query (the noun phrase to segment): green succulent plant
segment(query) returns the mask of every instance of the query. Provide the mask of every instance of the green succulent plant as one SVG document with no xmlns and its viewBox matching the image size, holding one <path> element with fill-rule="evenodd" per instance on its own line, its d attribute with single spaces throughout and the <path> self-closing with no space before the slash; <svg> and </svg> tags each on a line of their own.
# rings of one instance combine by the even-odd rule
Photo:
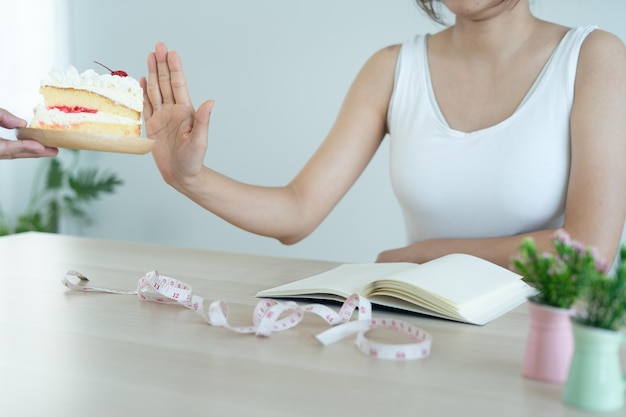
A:
<svg viewBox="0 0 626 417">
<path fill-rule="evenodd" d="M 68 150 L 72 157 L 69 164 L 65 164 L 59 156 L 41 161 L 31 192 L 31 197 L 26 210 L 13 221 L 6 216 L 0 208 L 0 236 L 5 235 L 30 231 L 50 232 L 54 233 L 58 232 L 61 219 L 66 218 L 75 220 L 82 224 L 89 224 L 92 220 L 85 206 L 105 194 L 112 194 L 123 182 L 116 174 L 104 171 L 94 167 L 84 168 L 79 165 L 80 151 L 74 150 Z"/>
<path fill-rule="evenodd" d="M 610 274 L 609 264 L 599 257 L 596 250 L 570 238 L 563 230 L 555 234 L 553 241 L 553 253 L 539 253 L 532 239 L 526 238 L 520 243 L 518 256 L 511 261 L 512 269 L 521 274 L 524 280 L 536 288 L 540 293 L 533 298 L 538 303 L 561 308 L 574 308 L 574 316 L 576 320 L 589 326 L 611 330 L 619 330 L 626 327 L 626 244 L 621 244 L 618 261 L 613 275 Z"/>
<path fill-rule="evenodd" d="M 583 297 L 583 301 L 579 315 L 579 321 L 590 326 L 612 330 L 619 330 L 626 327 L 626 245 L 623 245 L 620 250 L 617 267 L 614 276 L 599 274 L 591 281 Z"/>
<path fill-rule="evenodd" d="M 538 303 L 555 307 L 570 309 L 586 289 L 591 279 L 599 274 L 604 265 L 594 249 L 586 247 L 581 243 L 573 240 L 564 231 L 560 230 L 555 235 L 553 239 L 553 253 L 539 253 L 534 241 L 528 237 L 523 239 L 519 247 L 519 255 L 511 260 L 512 269 L 521 275 L 525 281 L 540 292 L 533 299 Z"/>
</svg>

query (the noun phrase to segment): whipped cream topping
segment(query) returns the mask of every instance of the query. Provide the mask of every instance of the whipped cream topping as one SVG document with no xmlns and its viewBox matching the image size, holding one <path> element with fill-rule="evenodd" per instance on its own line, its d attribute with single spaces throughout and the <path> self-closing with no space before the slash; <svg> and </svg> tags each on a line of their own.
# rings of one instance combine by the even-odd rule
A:
<svg viewBox="0 0 626 417">
<path fill-rule="evenodd" d="M 69 128 L 74 124 L 85 122 L 94 122 L 111 124 L 132 125 L 140 125 L 141 121 L 115 115 L 100 112 L 96 113 L 69 113 L 56 109 L 49 109 L 43 104 L 38 104 L 34 110 L 34 117 L 30 123 L 30 127 L 36 127 L 42 124 L 54 126 L 65 126 Z"/>
<path fill-rule="evenodd" d="M 108 98 L 120 104 L 139 112 L 143 111 L 143 91 L 138 81 L 130 76 L 124 77 L 108 74 L 99 74 L 90 68 L 80 74 L 75 67 L 70 65 L 65 71 L 58 69 L 53 69 L 41 82 L 41 86 L 47 86 L 63 88 L 70 88 L 90 91 Z"/>
</svg>

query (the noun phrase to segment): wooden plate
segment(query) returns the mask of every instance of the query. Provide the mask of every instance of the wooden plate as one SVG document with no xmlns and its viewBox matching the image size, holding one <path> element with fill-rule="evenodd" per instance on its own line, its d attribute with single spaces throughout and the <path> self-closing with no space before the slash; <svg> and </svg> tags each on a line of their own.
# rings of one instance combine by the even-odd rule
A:
<svg viewBox="0 0 626 417">
<path fill-rule="evenodd" d="M 80 132 L 31 128 L 18 128 L 16 134 L 17 138 L 22 139 L 32 139 L 46 146 L 52 147 L 105 152 L 136 154 L 145 154 L 151 151 L 154 144 L 154 140 L 146 138 L 91 134 Z"/>
</svg>

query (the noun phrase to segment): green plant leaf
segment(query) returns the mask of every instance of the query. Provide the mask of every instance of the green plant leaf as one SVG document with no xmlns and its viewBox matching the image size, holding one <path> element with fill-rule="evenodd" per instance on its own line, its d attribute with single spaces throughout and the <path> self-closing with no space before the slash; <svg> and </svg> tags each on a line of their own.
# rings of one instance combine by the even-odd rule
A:
<svg viewBox="0 0 626 417">
<path fill-rule="evenodd" d="M 65 196 L 63 200 L 64 204 L 64 212 L 69 216 L 86 224 L 90 223 L 90 218 L 87 211 L 80 207 L 81 200 L 77 199 L 77 197 Z"/>
<path fill-rule="evenodd" d="M 61 164 L 60 160 L 55 158 L 49 161 L 49 168 L 46 177 L 45 188 L 48 190 L 58 190 L 62 188 L 64 183 L 65 173 Z"/>
<path fill-rule="evenodd" d="M 13 233 L 11 231 L 7 224 L 0 224 L 0 236 L 5 236 Z"/>
<path fill-rule="evenodd" d="M 123 181 L 114 174 L 107 174 L 99 173 L 97 169 L 85 169 L 77 172 L 76 175 L 71 175 L 68 182 L 70 187 L 74 192 L 76 197 L 76 201 L 83 201 L 85 202 L 96 199 L 103 193 L 113 193 L 116 187 L 123 184 Z"/>
<path fill-rule="evenodd" d="M 50 230 L 47 224 L 43 221 L 42 216 L 39 212 L 23 215 L 18 218 L 18 223 L 15 232 L 20 233 L 31 231 L 49 232 L 53 232 L 53 230 Z"/>
<path fill-rule="evenodd" d="M 12 233 L 11 230 L 9 223 L 6 218 L 3 211 L 0 208 L 0 236 L 3 236 L 8 235 Z"/>
<path fill-rule="evenodd" d="M 510 261 L 514 270 L 520 274 L 527 283 L 540 292 L 536 297 L 537 302 L 548 305 L 561 308 L 570 308 L 583 293 L 587 289 L 589 280 L 599 273 L 596 267 L 596 261 L 592 248 L 586 248 L 578 242 L 573 241 L 567 236 L 561 234 L 553 238 L 554 253 L 550 252 L 538 254 L 536 246 L 532 239 L 528 238 L 523 239 L 519 247 L 519 255 Z"/>
<path fill-rule="evenodd" d="M 79 160 L 81 153 L 76 150 L 70 150 L 73 159 L 70 165 L 64 165 L 60 157 L 42 160 L 39 166 L 40 172 L 35 177 L 35 182 L 31 191 L 31 198 L 27 211 L 19 216 L 14 227 L 5 219 L 0 209 L 0 235 L 30 231 L 57 232 L 60 220 L 67 217 L 75 219 L 87 224 L 91 221 L 88 211 L 84 206 L 101 195 L 106 193 L 111 194 L 124 182 L 114 174 L 104 173 L 92 167 L 88 169 L 79 169 Z"/>
<path fill-rule="evenodd" d="M 619 261 L 615 276 L 611 277 L 601 274 L 595 277 L 590 284 L 584 296 L 585 306 L 585 315 L 581 321 L 591 326 L 612 330 L 619 330 L 626 326 L 626 245 L 622 245 L 620 251 Z"/>
<path fill-rule="evenodd" d="M 61 215 L 61 210 L 58 200 L 53 199 L 48 202 L 48 209 L 46 218 L 45 222 L 45 226 L 49 231 L 54 232 L 58 232 L 58 228 L 59 222 Z"/>
</svg>

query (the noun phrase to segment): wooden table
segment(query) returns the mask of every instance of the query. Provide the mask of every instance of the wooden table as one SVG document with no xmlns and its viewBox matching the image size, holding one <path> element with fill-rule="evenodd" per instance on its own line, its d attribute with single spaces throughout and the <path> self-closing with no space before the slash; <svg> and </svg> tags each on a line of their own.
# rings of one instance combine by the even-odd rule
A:
<svg viewBox="0 0 626 417">
<path fill-rule="evenodd" d="M 285 416 L 584 416 L 590 414 L 565 406 L 561 399 L 562 386 L 525 379 L 520 372 L 528 325 L 527 309 L 524 305 L 483 327 L 387 311 L 375 311 L 374 315 L 399 317 L 433 334 L 432 354 L 425 360 L 398 362 L 376 359 L 358 352 L 351 338 L 323 348 L 313 336 L 329 326 L 316 316 L 307 316 L 297 328 L 265 338 L 238 334 L 223 328 L 211 327 L 197 315 L 181 306 L 142 302 L 137 296 L 74 292 L 60 285 L 67 270 L 78 270 L 90 278 L 93 285 L 132 289 L 146 272 L 154 270 L 189 283 L 197 294 L 211 300 L 221 299 L 229 303 L 232 324 L 250 324 L 252 308 L 259 301 L 252 296 L 259 290 L 315 274 L 337 265 L 330 262 L 277 258 L 35 233 L 28 233 L 0 238 L 0 334 L 0 416 Z M 626 410 L 603 416 L 625 415 Z"/>
</svg>

